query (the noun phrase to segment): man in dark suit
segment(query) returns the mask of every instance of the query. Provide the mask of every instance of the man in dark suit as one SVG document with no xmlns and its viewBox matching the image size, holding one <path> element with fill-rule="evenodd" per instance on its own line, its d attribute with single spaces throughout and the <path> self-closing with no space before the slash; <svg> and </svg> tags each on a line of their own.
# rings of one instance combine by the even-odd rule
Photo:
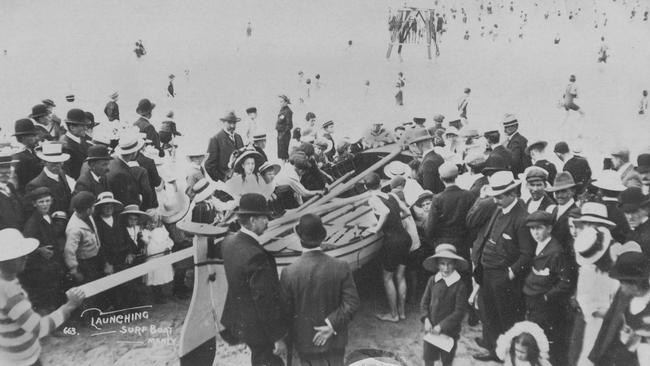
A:
<svg viewBox="0 0 650 366">
<path fill-rule="evenodd" d="M 118 92 L 114 92 L 110 97 L 111 100 L 107 103 L 104 109 L 104 112 L 107 117 L 109 122 L 115 121 L 116 120 L 120 121 L 119 111 L 119 107 L 117 103 L 118 98 L 119 96 Z"/>
<path fill-rule="evenodd" d="M 292 112 L 288 105 L 292 103 L 286 95 L 279 95 L 281 107 L 276 124 L 277 138 L 277 155 L 279 159 L 288 160 L 289 156 L 289 145 L 291 138 L 291 130 L 293 129 Z"/>
<path fill-rule="evenodd" d="M 412 129 L 407 132 L 406 137 L 407 143 L 415 148 L 415 150 L 422 154 L 422 160 L 419 169 L 419 178 L 422 188 L 430 191 L 434 193 L 441 193 L 444 189 L 444 185 L 441 180 L 438 169 L 444 162 L 443 157 L 435 152 L 433 144 L 434 136 L 431 136 L 426 129 Z"/>
<path fill-rule="evenodd" d="M 555 238 L 562 244 L 566 252 L 573 258 L 575 257 L 573 248 L 570 244 L 573 242 L 569 227 L 569 215 L 572 210 L 578 208 L 575 201 L 576 190 L 577 184 L 569 172 L 560 172 L 556 178 L 552 186 L 547 188 L 546 191 L 553 194 L 556 204 L 547 207 L 546 211 L 552 214 L 554 221 L 552 235 Z"/>
<path fill-rule="evenodd" d="M 620 208 L 624 213 L 631 230 L 625 240 L 637 242 L 640 246 L 643 253 L 650 262 L 650 222 L 649 218 L 650 206 L 650 199 L 642 194 L 641 188 L 631 187 L 621 193 L 620 198 Z"/>
<path fill-rule="evenodd" d="M 231 170 L 229 166 L 230 159 L 233 152 L 243 147 L 243 141 L 241 136 L 235 132 L 236 126 L 241 119 L 237 117 L 232 110 L 227 115 L 220 119 L 223 124 L 223 129 L 210 139 L 208 150 L 209 155 L 205 163 L 205 168 L 207 172 L 213 180 L 225 182 L 231 175 Z"/>
<path fill-rule="evenodd" d="M 554 164 L 547 160 L 545 154 L 545 150 L 548 144 L 546 141 L 539 140 L 530 144 L 525 150 L 525 154 L 529 156 L 532 164 L 545 170 L 548 174 L 547 182 L 553 182 L 557 174 L 557 169 Z"/>
<path fill-rule="evenodd" d="M 292 342 L 303 364 L 343 365 L 347 336 L 347 326 L 360 305 L 360 301 L 352 274 L 346 262 L 328 256 L 319 247 L 328 234 L 318 215 L 308 214 L 301 218 L 295 230 L 299 237 L 303 248 L 303 253 L 297 260 L 282 271 L 280 283 L 282 297 L 290 324 Z"/>
<path fill-rule="evenodd" d="M 161 178 L 156 165 L 155 161 L 149 157 L 145 156 L 141 149 L 138 153 L 135 160 L 138 164 L 140 166 L 146 170 L 151 186 L 154 191 L 161 186 L 162 182 L 162 178 Z"/>
<path fill-rule="evenodd" d="M 64 164 L 63 168 L 66 174 L 75 180 L 79 178 L 81 167 L 87 155 L 89 145 L 86 139 L 86 129 L 89 125 L 86 121 L 86 115 L 84 111 L 80 109 L 71 109 L 68 113 L 65 121 L 69 131 L 60 139 L 63 144 L 63 151 L 71 156 Z"/>
<path fill-rule="evenodd" d="M 114 195 L 116 199 L 125 205 L 136 204 L 143 210 L 156 207 L 155 192 L 153 192 L 145 169 L 132 163 L 138 152 L 144 144 L 144 141 L 137 136 L 123 136 L 120 140 L 120 144 L 116 150 L 116 156 L 112 158 L 108 166 L 107 181 L 109 189 Z"/>
<path fill-rule="evenodd" d="M 499 131 L 495 130 L 484 132 L 484 136 L 488 144 L 491 151 L 490 152 L 488 158 L 494 156 L 498 156 L 503 159 L 506 163 L 508 170 L 512 170 L 513 163 L 513 159 L 512 154 L 509 150 L 500 143 L 500 135 Z"/>
<path fill-rule="evenodd" d="M 93 193 L 96 197 L 101 193 L 109 190 L 108 184 L 106 176 L 109 170 L 109 164 L 112 159 L 108 152 L 108 147 L 101 145 L 90 146 L 88 150 L 88 156 L 85 161 L 89 164 L 87 169 L 82 168 L 81 174 L 75 185 L 73 195 L 81 191 L 87 191 Z"/>
<path fill-rule="evenodd" d="M 252 136 L 252 142 L 253 146 L 258 153 L 262 156 L 263 160 L 264 161 L 268 161 L 268 158 L 265 151 L 266 146 L 267 138 L 265 133 L 259 133 Z"/>
<path fill-rule="evenodd" d="M 152 145 L 159 151 L 159 156 L 162 157 L 164 156 L 164 151 L 161 146 L 159 134 L 154 127 L 150 122 L 152 116 L 152 112 L 156 105 L 147 98 L 140 100 L 136 109 L 136 113 L 140 116 L 138 120 L 134 122 L 134 126 L 138 127 L 141 133 L 146 133 L 146 139 L 150 140 Z"/>
<path fill-rule="evenodd" d="M 21 201 L 21 197 L 18 195 L 17 191 L 11 182 L 12 170 L 12 164 L 18 163 L 12 156 L 5 151 L 0 150 L 0 230 L 8 228 L 14 228 L 22 231 L 24 221 L 23 206 Z"/>
<path fill-rule="evenodd" d="M 531 163 L 529 156 L 525 153 L 527 146 L 528 140 L 518 132 L 519 123 L 515 115 L 510 114 L 506 114 L 502 122 L 505 134 L 507 136 L 505 146 L 511 153 L 512 159 L 512 165 L 511 169 L 514 175 L 517 176 L 525 170 Z"/>
<path fill-rule="evenodd" d="M 13 159 L 17 161 L 15 165 L 15 171 L 17 178 L 17 189 L 19 193 L 24 194 L 26 184 L 40 174 L 43 168 L 43 162 L 36 156 L 35 149 L 39 142 L 37 131 L 32 121 L 28 119 L 20 119 L 15 122 L 15 131 L 14 135 L 19 143 L 23 145 L 23 149 L 13 155 Z"/>
<path fill-rule="evenodd" d="M 592 172 L 588 162 L 584 157 L 577 156 L 570 152 L 568 144 L 565 142 L 559 142 L 554 146 L 554 151 L 560 160 L 564 162 L 563 171 L 571 173 L 571 175 L 578 185 L 577 191 L 580 193 L 586 189 L 591 180 Z"/>
<path fill-rule="evenodd" d="M 242 228 L 236 233 L 228 236 L 221 242 L 221 250 L 228 287 L 223 313 L 220 321 L 226 329 L 221 335 L 234 342 L 247 344 L 251 351 L 251 362 L 253 366 L 269 365 L 276 366 L 285 364 L 277 354 L 285 349 L 283 338 L 287 335 L 287 327 L 284 322 L 282 302 L 280 296 L 280 287 L 275 259 L 272 254 L 266 251 L 259 241 L 259 235 L 263 234 L 268 225 L 268 217 L 271 213 L 268 209 L 266 199 L 260 194 L 253 193 L 242 195 L 237 213 Z"/>
<path fill-rule="evenodd" d="M 524 172 L 524 177 L 526 181 L 526 187 L 530 193 L 530 197 L 525 203 L 528 213 L 532 213 L 539 210 L 544 211 L 551 205 L 555 204 L 555 201 L 547 194 L 546 190 L 548 178 L 548 172 L 545 170 L 537 166 L 530 166 Z"/>
<path fill-rule="evenodd" d="M 45 165 L 41 173 L 27 184 L 25 190 L 27 194 L 35 189 L 39 187 L 48 187 L 52 195 L 52 201 L 51 212 L 62 211 L 71 214 L 71 209 L 70 205 L 72 194 L 66 175 L 63 170 L 63 164 L 70 158 L 69 154 L 63 152 L 63 148 L 61 142 L 48 142 L 41 145 L 36 151 L 37 156 L 43 161 Z M 30 215 L 32 210 L 29 210 Z"/>
<path fill-rule="evenodd" d="M 525 225 L 527 214 L 526 208 L 522 201 L 518 199 L 516 191 L 520 184 L 509 171 L 499 171 L 490 176 L 489 188 L 485 194 L 494 198 L 498 207 L 490 220 L 479 232 L 472 253 L 475 270 L 475 276 L 481 285 L 481 294 L 483 301 L 481 316 L 485 330 L 483 340 L 489 352 L 473 355 L 477 359 L 483 361 L 496 360 L 495 347 L 498 336 L 504 333 L 516 323 L 524 319 L 524 304 L 522 290 L 523 280 L 528 273 L 535 250 L 535 243 Z"/>
<path fill-rule="evenodd" d="M 596 189 L 596 195 L 600 198 L 607 208 L 607 217 L 617 225 L 610 230 L 613 238 L 619 243 L 626 243 L 628 239 L 631 230 L 625 215 L 619 206 L 619 197 L 626 188 L 621 181 L 619 173 L 613 170 L 602 170 L 595 178 L 591 184 L 592 188 L 591 190 Z"/>
</svg>

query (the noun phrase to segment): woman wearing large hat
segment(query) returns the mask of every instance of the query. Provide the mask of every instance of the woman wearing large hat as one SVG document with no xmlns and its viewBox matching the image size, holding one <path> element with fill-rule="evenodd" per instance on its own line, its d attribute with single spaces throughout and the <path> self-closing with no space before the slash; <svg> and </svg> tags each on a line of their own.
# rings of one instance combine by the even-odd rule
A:
<svg viewBox="0 0 650 366">
<path fill-rule="evenodd" d="M 235 158 L 233 162 L 232 167 L 234 174 L 226 183 L 226 191 L 238 201 L 241 196 L 247 193 L 258 193 L 262 191 L 264 187 L 264 181 L 259 174 L 259 168 L 263 162 L 262 156 L 253 149 L 241 149 L 232 154 Z"/>
</svg>

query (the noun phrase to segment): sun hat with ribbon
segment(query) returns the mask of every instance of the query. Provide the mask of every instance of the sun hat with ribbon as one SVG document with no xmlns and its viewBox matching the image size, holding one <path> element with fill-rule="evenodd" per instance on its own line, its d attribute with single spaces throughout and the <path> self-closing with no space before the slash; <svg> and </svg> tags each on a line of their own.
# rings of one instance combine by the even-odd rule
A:
<svg viewBox="0 0 650 366">
<path fill-rule="evenodd" d="M 168 184 L 164 192 L 163 199 L 159 201 L 159 205 L 157 212 L 163 223 L 168 224 L 176 223 L 186 216 L 189 211 L 190 204 L 190 200 L 183 190 L 178 190 L 175 184 Z M 174 192 L 171 188 L 175 188 Z"/>
<path fill-rule="evenodd" d="M 260 174 L 262 174 L 266 171 L 270 169 L 273 169 L 274 173 L 277 175 L 281 169 L 281 165 L 278 163 L 267 161 L 265 161 L 259 168 L 258 170 Z"/>
<path fill-rule="evenodd" d="M 49 142 L 44 142 L 38 147 L 35 150 L 37 157 L 44 161 L 54 163 L 61 163 L 67 161 L 70 157 L 70 155 L 66 153 L 63 153 L 63 147 L 62 143 L 58 142 L 51 142 L 47 141 Z"/>
<path fill-rule="evenodd" d="M 39 242 L 37 239 L 29 238 L 25 238 L 19 230 L 12 228 L 9 228 L 0 230 L 0 249 L 0 262 L 14 259 L 22 257 L 31 253 L 39 246 Z"/>
<path fill-rule="evenodd" d="M 212 180 L 206 178 L 202 178 L 196 182 L 191 188 L 194 202 L 199 202 L 204 200 L 213 195 L 215 191 L 219 188 L 220 184 Z"/>
<path fill-rule="evenodd" d="M 141 217 L 139 218 L 144 218 L 148 217 L 147 213 L 144 212 L 140 210 L 138 205 L 134 204 L 133 204 L 124 207 L 124 211 L 123 209 L 120 213 L 120 215 L 136 215 Z"/>
<path fill-rule="evenodd" d="M 469 268 L 467 260 L 457 254 L 456 248 L 451 244 L 442 243 L 437 245 L 435 249 L 435 254 L 427 258 L 423 263 L 423 267 L 427 270 L 433 272 L 438 272 L 438 259 L 441 258 L 453 259 L 456 260 L 457 266 L 459 271 L 464 271 Z"/>
<path fill-rule="evenodd" d="M 101 192 L 97 197 L 97 199 L 93 206 L 94 208 L 107 204 L 112 204 L 117 212 L 123 209 L 123 204 L 119 201 L 115 199 L 113 194 L 114 193 L 106 191 L 108 192 Z"/>
<path fill-rule="evenodd" d="M 521 181 L 515 179 L 511 171 L 497 171 L 489 177 L 488 181 L 489 183 L 485 192 L 487 196 L 491 196 L 492 197 L 500 195 L 515 189 L 521 185 Z"/>
<path fill-rule="evenodd" d="M 255 167 L 259 167 L 264 162 L 264 158 L 254 149 L 241 149 L 232 153 L 237 155 L 233 162 L 232 167 L 233 170 L 237 171 L 237 168 L 240 167 L 247 158 L 253 158 L 255 161 Z"/>
</svg>

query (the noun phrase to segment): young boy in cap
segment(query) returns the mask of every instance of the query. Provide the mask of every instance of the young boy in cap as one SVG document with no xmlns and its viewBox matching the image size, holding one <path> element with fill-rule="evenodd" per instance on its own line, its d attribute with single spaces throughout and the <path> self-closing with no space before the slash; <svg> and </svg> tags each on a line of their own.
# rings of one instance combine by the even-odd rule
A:
<svg viewBox="0 0 650 366">
<path fill-rule="evenodd" d="M 282 271 L 280 282 L 281 295 L 292 330 L 294 346 L 303 364 L 314 365 L 342 365 L 347 341 L 347 326 L 360 305 L 360 301 L 351 271 L 345 262 L 331 257 L 322 251 L 320 245 L 327 236 L 327 231 L 318 215 L 309 214 L 302 216 L 299 223 L 294 229 L 299 238 L 303 249 L 302 256 Z"/>
<path fill-rule="evenodd" d="M 543 211 L 535 211 L 526 218 L 526 225 L 536 243 L 535 255 L 530 272 L 524 282 L 523 292 L 525 296 L 526 306 L 526 319 L 536 323 L 544 330 L 551 344 L 550 356 L 553 364 L 564 364 L 559 360 L 567 353 L 561 341 L 563 326 L 566 320 L 563 316 L 568 301 L 574 287 L 573 276 L 574 269 L 571 261 L 567 256 L 563 246 L 551 234 L 553 226 L 553 215 Z"/>
<path fill-rule="evenodd" d="M 26 239 L 17 229 L 5 229 L 0 231 L 0 241 L 2 245 L 2 251 L 0 251 L 0 320 L 3 330 L 0 334 L 0 360 L 2 364 L 19 366 L 36 365 L 41 365 L 39 359 L 41 348 L 39 339 L 46 336 L 63 323 L 82 302 L 85 296 L 82 290 L 76 287 L 67 292 L 68 301 L 63 305 L 48 315 L 42 317 L 33 310 L 30 302 L 17 277 L 24 270 L 28 255 L 38 247 L 39 243 L 37 239 Z"/>
<path fill-rule="evenodd" d="M 457 347 L 462 321 L 467 310 L 467 300 L 468 296 L 467 289 L 457 270 L 465 271 L 469 268 L 468 262 L 457 254 L 454 245 L 442 243 L 436 247 L 435 254 L 425 260 L 423 264 L 425 269 L 436 274 L 429 278 L 420 306 L 423 313 L 424 331 L 435 335 L 443 334 L 454 339 L 454 345 L 449 353 L 429 343 L 425 340 L 423 346 L 423 357 L 426 366 L 433 366 L 439 358 L 444 366 L 452 365 Z"/>
</svg>

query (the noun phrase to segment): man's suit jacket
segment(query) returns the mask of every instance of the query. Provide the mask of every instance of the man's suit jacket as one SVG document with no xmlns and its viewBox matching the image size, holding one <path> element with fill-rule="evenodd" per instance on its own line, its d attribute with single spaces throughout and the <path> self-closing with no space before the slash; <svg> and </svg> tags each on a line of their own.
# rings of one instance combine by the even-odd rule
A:
<svg viewBox="0 0 650 366">
<path fill-rule="evenodd" d="M 239 134 L 235 133 L 235 140 L 234 142 L 223 129 L 209 140 L 208 153 L 209 155 L 205 163 L 205 169 L 211 178 L 216 181 L 227 181 L 228 165 L 232 152 L 243 147 L 243 140 Z"/>
<path fill-rule="evenodd" d="M 23 229 L 24 220 L 23 206 L 21 199 L 18 195 L 16 190 L 10 182 L 7 185 L 11 193 L 10 197 L 1 192 L 0 193 L 0 230 L 8 228 L 14 228 L 19 230 Z"/>
<path fill-rule="evenodd" d="M 518 132 L 515 132 L 509 139 L 506 147 L 511 153 L 512 158 L 511 162 L 512 162 L 511 170 L 515 176 L 523 172 L 531 163 L 529 156 L 525 152 L 527 145 L 528 140 Z"/>
<path fill-rule="evenodd" d="M 545 211 L 549 206 L 554 205 L 557 203 L 546 193 L 545 192 L 541 203 L 537 209 L 537 210 L 541 211 Z M 532 200 L 532 197 L 526 201 L 525 205 L 528 210 L 528 206 Z"/>
<path fill-rule="evenodd" d="M 482 260 L 484 268 L 510 268 L 517 278 L 522 279 L 527 274 L 534 256 L 536 244 L 530 233 L 529 229 L 525 225 L 525 220 L 528 215 L 524 203 L 517 198 L 517 202 L 508 214 L 503 214 L 501 209 L 497 208 L 489 222 L 480 229 L 477 236 L 472 253 L 472 259 L 475 264 L 478 263 L 479 256 L 482 256 Z M 500 263 L 491 263 L 495 267 L 489 267 L 485 265 L 485 256 L 483 255 L 488 245 L 492 245 L 494 250 L 501 256 Z M 496 240 L 493 244 L 488 242 L 491 232 L 495 233 Z"/>
<path fill-rule="evenodd" d="M 562 215 L 558 216 L 558 209 L 556 205 L 554 205 L 547 207 L 547 211 L 553 215 L 554 219 L 553 229 L 552 230 L 551 235 L 559 241 L 559 242 L 567 252 L 573 252 L 571 245 L 573 241 L 569 228 L 569 215 L 570 211 L 578 207 L 574 202 L 566 211 L 562 213 Z"/>
<path fill-rule="evenodd" d="M 423 158 L 420 167 L 420 173 L 422 181 L 422 189 L 429 190 L 434 193 L 439 193 L 443 191 L 445 187 L 440 178 L 438 169 L 444 162 L 443 157 L 431 149 Z"/>
<path fill-rule="evenodd" d="M 82 191 L 86 191 L 92 193 L 96 196 L 103 192 L 109 191 L 108 183 L 106 177 L 100 177 L 99 182 L 96 181 L 92 175 L 90 169 L 82 169 L 81 176 L 77 179 L 73 193 L 73 197 L 77 193 Z"/>
<path fill-rule="evenodd" d="M 317 250 L 303 253 L 296 261 L 283 270 L 280 281 L 282 298 L 290 324 L 292 342 L 300 354 L 315 354 L 337 349 L 344 349 L 347 343 L 347 327 L 352 317 L 359 307 L 360 301 L 351 271 L 345 262 L 331 257 L 321 251 Z M 315 334 L 314 327 L 326 325 L 325 319 L 329 320 L 336 333 L 323 347 L 315 347 L 312 340 Z"/>
<path fill-rule="evenodd" d="M 223 259 L 228 287 L 221 323 L 225 326 L 229 334 L 235 337 L 238 341 L 251 345 L 257 345 L 273 343 L 286 335 L 287 331 L 280 295 L 280 287 L 276 263 L 272 254 L 268 252 L 252 237 L 240 231 L 224 238 L 221 244 L 221 254 Z"/>
<path fill-rule="evenodd" d="M 474 194 L 475 198 L 477 198 L 480 196 L 480 192 L 483 186 L 490 184 L 487 177 L 483 175 L 484 176 L 479 177 L 472 185 L 469 190 L 471 192 Z"/>
<path fill-rule="evenodd" d="M 626 239 L 629 235 L 631 231 L 629 224 L 623 213 L 618 206 L 618 200 L 614 199 L 610 199 L 604 198 L 603 202 L 607 208 L 607 213 L 609 220 L 613 221 L 616 225 L 611 231 L 613 239 L 620 243 L 624 243 L 629 239 Z"/>
<path fill-rule="evenodd" d="M 505 147 L 502 145 L 497 145 L 497 146 L 492 149 L 493 150 L 489 153 L 488 160 L 490 156 L 496 155 L 502 158 L 505 162 L 507 166 L 508 170 L 512 170 L 513 164 L 513 156 L 511 152 Z"/>
<path fill-rule="evenodd" d="M 135 123 L 134 121 L 134 126 L 138 127 L 141 133 L 146 133 L 146 139 L 151 141 L 153 146 L 161 153 L 163 152 L 161 147 L 160 138 L 158 133 L 152 124 L 146 118 L 141 116 Z"/>
<path fill-rule="evenodd" d="M 543 169 L 547 171 L 548 173 L 548 182 L 552 184 L 554 181 L 557 174 L 557 169 L 554 164 L 549 161 L 545 159 L 540 160 L 536 161 L 534 165 Z"/>
<path fill-rule="evenodd" d="M 65 134 L 61 139 L 63 146 L 63 152 L 70 154 L 70 159 L 63 163 L 63 169 L 66 174 L 75 180 L 79 178 L 81 167 L 87 157 L 88 145 L 82 137 L 81 139 L 81 143 L 78 143 Z"/>
<path fill-rule="evenodd" d="M 114 197 L 125 205 L 136 204 L 143 210 L 156 207 L 154 204 L 154 198 L 155 193 L 151 190 L 151 186 L 149 182 L 147 173 L 145 169 L 141 167 L 129 167 L 120 157 L 114 157 L 109 164 L 109 172 L 107 175 L 107 181 L 109 189 L 114 195 Z"/>
<path fill-rule="evenodd" d="M 40 174 L 43 168 L 43 163 L 35 154 L 35 153 L 25 148 L 25 149 L 13 155 L 13 159 L 18 161 L 15 166 L 15 171 L 17 178 L 17 191 L 24 195 L 26 185 L 33 179 Z"/>
<path fill-rule="evenodd" d="M 139 153 L 136 158 L 137 163 L 143 168 L 147 171 L 150 185 L 151 183 L 152 190 L 154 190 L 162 184 L 162 180 L 157 169 L 156 164 L 154 160 L 146 156 L 141 153 Z"/>
<path fill-rule="evenodd" d="M 38 176 L 28 183 L 25 190 L 27 194 L 35 189 L 39 187 L 47 187 L 51 192 L 53 201 L 50 212 L 62 211 L 69 214 L 72 211 L 70 205 L 72 193 L 65 175 L 66 174 L 60 173 L 58 182 L 48 177 L 43 170 Z"/>
<path fill-rule="evenodd" d="M 468 231 L 466 223 L 466 217 L 475 200 L 474 194 L 455 185 L 444 188 L 444 192 L 434 195 L 426 224 L 426 234 L 435 244 L 444 243 L 452 244 L 457 247 L 458 253 L 464 257 L 469 258 L 469 253 L 470 243 L 467 242 Z"/>
</svg>

